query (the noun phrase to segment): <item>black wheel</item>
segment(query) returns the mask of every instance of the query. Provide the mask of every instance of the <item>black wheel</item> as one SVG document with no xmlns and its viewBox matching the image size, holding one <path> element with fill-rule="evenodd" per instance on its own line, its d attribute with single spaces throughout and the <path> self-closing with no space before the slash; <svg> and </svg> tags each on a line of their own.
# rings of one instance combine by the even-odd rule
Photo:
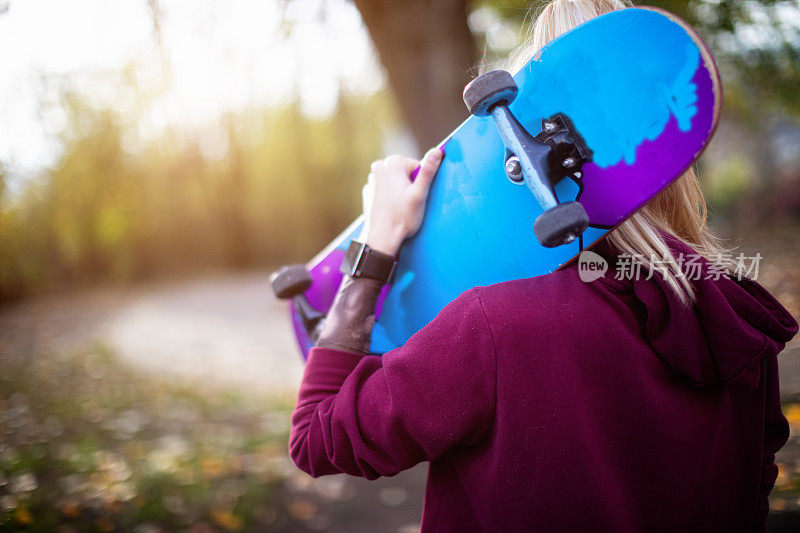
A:
<svg viewBox="0 0 800 533">
<path fill-rule="evenodd" d="M 589 223 L 588 216 L 580 203 L 572 201 L 559 204 L 541 214 L 535 222 L 533 228 L 537 238 L 542 245 L 550 248 L 571 242 L 584 232 Z"/>
<path fill-rule="evenodd" d="M 312 279 L 304 265 L 298 264 L 283 267 L 277 272 L 272 275 L 272 287 L 275 294 L 279 299 L 290 299 L 303 293 L 311 287 L 312 283 Z"/>
<path fill-rule="evenodd" d="M 463 95 L 464 102 L 470 113 L 477 116 L 489 116 L 491 107 L 501 103 L 510 104 L 516 97 L 518 88 L 511 74 L 503 70 L 497 70 L 485 73 L 472 81 L 464 88 Z"/>
</svg>

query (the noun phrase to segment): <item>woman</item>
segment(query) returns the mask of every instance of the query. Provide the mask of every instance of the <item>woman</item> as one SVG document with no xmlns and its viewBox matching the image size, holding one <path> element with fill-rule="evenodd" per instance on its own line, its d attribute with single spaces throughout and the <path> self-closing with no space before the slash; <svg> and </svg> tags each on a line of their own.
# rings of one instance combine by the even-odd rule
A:
<svg viewBox="0 0 800 533">
<path fill-rule="evenodd" d="M 705 223 L 705 202 L 691 170 L 610 235 L 596 250 L 610 259 L 621 253 L 661 257 L 665 268 L 648 279 L 618 280 L 609 274 L 592 283 L 582 283 L 574 266 L 552 274 L 467 290 L 403 346 L 380 357 L 366 355 L 380 281 L 345 278 L 320 339 L 309 358 L 292 423 L 290 453 L 297 466 L 314 476 L 343 472 L 368 478 L 395 474 L 422 461 L 431 461 L 422 522 L 422 531 L 739 531 L 764 529 L 769 495 L 777 474 L 773 456 L 788 438 L 788 427 L 780 408 L 776 355 L 798 330 L 797 322 L 756 282 L 712 275 L 694 282 L 681 275 L 680 255 L 700 254 L 703 274 L 734 268 L 720 259 L 726 253 Z M 397 254 L 403 240 L 420 228 L 428 188 L 442 158 L 435 148 L 423 158 L 418 178 L 411 184 L 409 174 L 419 162 L 396 156 L 374 163 L 365 192 L 366 245 L 391 257 Z M 549 40 L 592 17 L 626 6 L 619 0 L 555 0 L 539 16 L 530 41 L 514 59 L 518 66 Z"/>
</svg>

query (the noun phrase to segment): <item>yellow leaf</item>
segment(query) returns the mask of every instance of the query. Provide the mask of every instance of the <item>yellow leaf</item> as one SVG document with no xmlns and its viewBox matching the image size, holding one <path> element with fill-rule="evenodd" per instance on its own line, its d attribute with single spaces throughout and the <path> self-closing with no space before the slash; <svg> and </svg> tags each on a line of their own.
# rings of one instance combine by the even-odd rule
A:
<svg viewBox="0 0 800 533">
<path fill-rule="evenodd" d="M 224 470 L 224 466 L 221 460 L 211 457 L 207 457 L 201 460 L 201 468 L 205 476 L 211 478 L 217 477 L 221 475 Z"/>
<path fill-rule="evenodd" d="M 215 509 L 211 513 L 213 521 L 225 529 L 231 531 L 236 531 L 241 530 L 243 526 L 243 522 L 241 518 L 231 512 L 232 511 Z"/>
<path fill-rule="evenodd" d="M 21 524 L 29 525 L 33 523 L 33 518 L 31 514 L 28 510 L 23 507 L 19 507 L 14 511 L 14 516 L 17 522 Z"/>
<path fill-rule="evenodd" d="M 791 404 L 783 408 L 784 415 L 788 421 L 790 425 L 791 429 L 793 433 L 800 433 L 800 404 Z"/>
<path fill-rule="evenodd" d="M 780 488 L 785 486 L 792 480 L 787 474 L 785 465 L 778 463 L 776 465 L 778 469 L 778 474 L 775 483 L 775 488 Z"/>
<path fill-rule="evenodd" d="M 299 500 L 289 504 L 288 509 L 291 515 L 301 520 L 310 520 L 316 514 L 316 507 L 313 503 L 303 500 Z"/>
</svg>

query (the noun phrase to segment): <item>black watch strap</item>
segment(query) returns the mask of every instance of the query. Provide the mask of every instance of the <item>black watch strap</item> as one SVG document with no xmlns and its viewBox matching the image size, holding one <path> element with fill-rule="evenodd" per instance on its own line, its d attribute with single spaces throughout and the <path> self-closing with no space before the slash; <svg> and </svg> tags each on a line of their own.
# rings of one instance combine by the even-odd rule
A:
<svg viewBox="0 0 800 533">
<path fill-rule="evenodd" d="M 353 278 L 366 278 L 376 280 L 382 283 L 389 283 L 396 267 L 396 261 L 393 256 L 374 250 L 364 243 L 353 240 L 345 256 L 340 269 L 342 273 Z"/>
</svg>

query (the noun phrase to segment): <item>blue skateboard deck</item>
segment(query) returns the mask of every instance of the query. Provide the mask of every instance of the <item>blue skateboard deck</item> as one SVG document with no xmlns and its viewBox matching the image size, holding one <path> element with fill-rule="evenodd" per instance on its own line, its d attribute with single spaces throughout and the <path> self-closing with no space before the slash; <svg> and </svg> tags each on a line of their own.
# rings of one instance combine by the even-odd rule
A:
<svg viewBox="0 0 800 533">
<path fill-rule="evenodd" d="M 544 211 L 528 188 L 511 182 L 503 169 L 507 151 L 492 117 L 469 116 L 441 145 L 445 155 L 431 189 L 421 230 L 402 247 L 393 281 L 382 292 L 372 336 L 371 352 L 383 353 L 401 345 L 462 292 L 473 287 L 546 274 L 561 268 L 615 227 L 684 172 L 701 153 L 717 125 L 721 104 L 721 85 L 714 61 L 704 42 L 686 22 L 663 10 L 638 6 L 597 17 L 550 42 L 513 76 L 520 92 L 508 107 L 523 126 L 534 135 L 542 129 L 542 121 L 558 113 L 568 116 L 591 151 L 592 160 L 582 166 L 578 179 L 563 179 L 553 186 L 558 201 L 578 200 L 589 217 L 589 226 L 578 240 L 552 248 L 543 248 L 532 232 L 533 221 Z M 306 265 L 314 283 L 305 293 L 311 305 L 323 313 L 328 311 L 341 280 L 339 267 L 351 240 L 359 238 L 363 225 L 360 217 Z M 312 344 L 294 305 L 291 316 L 300 349 L 305 357 Z"/>
</svg>

